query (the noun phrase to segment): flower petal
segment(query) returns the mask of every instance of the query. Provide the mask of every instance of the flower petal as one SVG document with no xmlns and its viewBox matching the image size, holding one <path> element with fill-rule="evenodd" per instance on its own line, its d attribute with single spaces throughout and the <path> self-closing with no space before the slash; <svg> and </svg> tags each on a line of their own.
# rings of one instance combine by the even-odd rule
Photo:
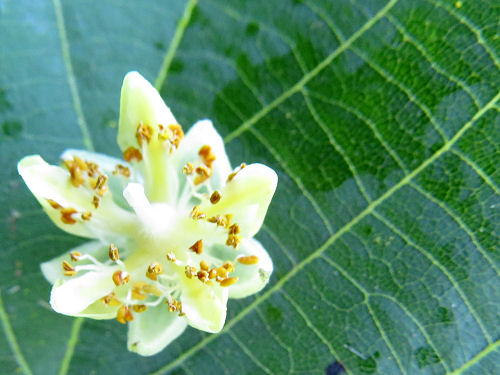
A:
<svg viewBox="0 0 500 375">
<path fill-rule="evenodd" d="M 227 288 L 223 288 L 218 286 L 209 286 L 202 284 L 197 280 L 185 280 L 186 283 L 181 295 L 182 310 L 185 314 L 189 325 L 193 327 L 204 331 L 213 333 L 218 332 L 223 328 L 226 316 L 226 307 L 228 295 Z"/>
<path fill-rule="evenodd" d="M 90 271 L 80 276 L 74 276 L 65 281 L 59 280 L 54 284 L 51 292 L 50 303 L 52 307 L 56 312 L 67 315 L 76 316 L 99 299 L 107 295 L 114 290 L 115 285 L 112 279 L 113 272 L 117 270 L 117 266 L 113 267 L 104 267 L 98 271 Z"/>
<path fill-rule="evenodd" d="M 137 72 L 129 72 L 124 79 L 121 92 L 120 113 L 118 137 L 118 144 L 124 153 L 124 157 L 127 161 L 127 150 L 132 148 L 140 152 L 142 161 L 135 164 L 142 170 L 147 195 L 151 202 L 173 202 L 177 193 L 177 177 L 171 161 L 171 144 L 167 140 L 172 140 L 174 135 L 169 126 L 178 126 L 177 122 L 170 110 L 166 105 L 156 89 Z M 140 125 L 146 130 L 144 137 L 139 130 Z M 159 139 L 162 131 L 166 134 L 165 139 Z"/>
<path fill-rule="evenodd" d="M 53 284 L 59 279 L 63 279 L 64 277 L 63 270 L 61 265 L 64 260 L 69 261 L 71 252 L 78 252 L 82 254 L 90 255 L 99 260 L 99 261 L 103 261 L 107 260 L 108 254 L 108 247 L 99 241 L 92 241 L 83 244 L 65 252 L 65 253 L 46 262 L 41 263 L 40 267 L 43 274 L 47 281 Z M 86 260 L 80 260 L 77 265 L 83 265 L 90 264 L 90 262 Z"/>
<path fill-rule="evenodd" d="M 211 185 L 214 189 L 221 189 L 225 182 L 231 170 L 230 164 L 226 153 L 222 137 L 218 134 L 210 120 L 201 120 L 194 124 L 187 133 L 180 145 L 177 155 L 179 168 L 180 173 L 183 166 L 190 162 L 196 165 L 200 164 L 201 160 L 198 154 L 201 147 L 205 145 L 209 145 L 212 151 L 215 156 L 215 160 L 212 164 L 213 173 L 210 179 Z M 180 176 L 181 181 L 186 177 Z"/>
<path fill-rule="evenodd" d="M 106 193 L 102 198 L 97 210 L 92 203 L 95 192 L 91 189 L 84 186 L 74 187 L 70 181 L 70 174 L 66 169 L 48 164 L 38 155 L 24 157 L 18 164 L 18 170 L 26 184 L 55 224 L 60 228 L 72 234 L 92 238 L 108 238 L 119 237 L 124 233 L 129 233 L 135 219 L 133 214 L 117 206 L 114 202 L 110 192 Z M 59 208 L 54 208 L 48 201 L 50 200 L 64 208 L 72 208 L 76 212 L 68 216 L 74 223 L 64 222 L 64 218 Z M 90 220 L 83 220 L 80 215 L 89 211 L 92 215 Z"/>
<path fill-rule="evenodd" d="M 222 197 L 218 203 L 213 205 L 204 205 L 201 210 L 211 216 L 218 214 L 233 214 L 233 222 L 240 226 L 242 237 L 252 237 L 260 228 L 264 220 L 267 210 L 275 191 L 277 184 L 277 174 L 270 168 L 261 164 L 251 164 L 242 169 L 226 184 L 221 193 Z"/>
<path fill-rule="evenodd" d="M 269 255 L 260 242 L 253 238 L 243 239 L 236 253 L 233 249 L 226 246 L 217 245 L 210 249 L 210 255 L 215 257 L 224 261 L 229 260 L 235 264 L 235 271 L 230 275 L 238 277 L 238 281 L 229 287 L 229 298 L 243 298 L 258 292 L 263 289 L 268 282 L 273 269 L 272 261 Z M 257 264 L 243 264 L 237 261 L 239 257 L 256 256 L 258 260 Z"/>
<path fill-rule="evenodd" d="M 119 305 L 117 306 L 106 305 L 103 301 L 98 300 L 92 304 L 80 313 L 74 315 L 74 316 L 81 317 L 89 318 L 99 320 L 112 319 L 116 318 L 117 312 L 120 307 Z"/>
<path fill-rule="evenodd" d="M 63 161 L 68 160 L 72 160 L 75 156 L 80 158 L 81 160 L 94 163 L 98 165 L 100 170 L 108 177 L 108 182 L 107 184 L 112 194 L 113 200 L 122 208 L 128 207 L 124 199 L 123 200 L 122 192 L 126 185 L 130 181 L 134 181 L 143 177 L 136 175 L 132 166 L 123 160 L 98 153 L 86 151 L 87 150 L 66 149 L 60 157 Z M 124 173 L 129 173 L 130 177 L 125 176 Z M 117 172 L 117 165 L 121 168 Z"/>
<path fill-rule="evenodd" d="M 134 320 L 129 323 L 128 332 L 128 350 L 132 351 L 144 356 L 150 356 L 158 353 L 181 334 L 187 326 L 186 319 L 179 317 L 177 313 L 168 311 L 168 305 L 164 303 L 158 306 L 150 308 L 145 312 L 134 314 Z"/>
</svg>

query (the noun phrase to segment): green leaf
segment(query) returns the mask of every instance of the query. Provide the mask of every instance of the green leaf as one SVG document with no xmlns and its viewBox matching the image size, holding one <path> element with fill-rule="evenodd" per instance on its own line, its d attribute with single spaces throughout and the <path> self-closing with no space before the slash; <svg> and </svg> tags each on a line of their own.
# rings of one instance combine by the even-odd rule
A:
<svg viewBox="0 0 500 375">
<path fill-rule="evenodd" d="M 0 318 L 3 334 L 0 339 L 0 367 L 4 373 L 49 374 L 321 374 L 343 366 L 348 374 L 492 374 L 500 372 L 500 219 L 499 128 L 500 68 L 499 7 L 489 0 L 274 0 L 184 0 L 127 2 L 114 0 L 47 1 L 0 1 L 0 133 L 1 189 Z M 225 330 L 210 336 L 191 329 L 159 355 L 146 359 L 126 351 L 126 328 L 115 321 L 75 320 L 52 312 L 47 302 L 50 288 L 40 273 L 39 264 L 83 241 L 61 232 L 48 220 L 18 176 L 15 163 L 24 155 L 37 153 L 53 163 L 65 148 L 87 148 L 119 156 L 115 139 L 121 80 L 128 70 L 138 70 L 156 85 L 185 129 L 198 119 L 211 118 L 224 137 L 233 164 L 260 161 L 278 170 L 280 182 L 263 229 L 258 236 L 272 257 L 276 268 L 269 286 L 256 296 L 230 302 Z"/>
</svg>

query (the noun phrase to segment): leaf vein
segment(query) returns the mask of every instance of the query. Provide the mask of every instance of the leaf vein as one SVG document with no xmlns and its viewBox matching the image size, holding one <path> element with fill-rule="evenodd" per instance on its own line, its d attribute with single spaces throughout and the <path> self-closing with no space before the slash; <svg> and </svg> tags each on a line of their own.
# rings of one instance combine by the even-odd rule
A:
<svg viewBox="0 0 500 375">
<path fill-rule="evenodd" d="M 154 84 L 157 90 L 161 92 L 161 90 L 165 84 L 171 64 L 174 58 L 183 37 L 185 30 L 189 24 L 193 11 L 197 4 L 198 0 L 188 0 L 188 1 L 183 14 L 180 19 L 176 28 L 174 35 L 165 55 L 165 56 Z"/>
<path fill-rule="evenodd" d="M 88 150 L 93 151 L 94 149 L 90 133 L 83 111 L 82 107 L 75 75 L 73 69 L 70 52 L 69 42 L 67 37 L 63 11 L 61 3 L 61 0 L 53 0 L 53 5 L 56 17 L 57 27 L 59 34 L 61 46 L 61 51 L 66 70 L 67 79 L 70 90 L 72 96 L 74 109 L 83 139 L 83 143 Z"/>
<path fill-rule="evenodd" d="M 456 148 L 454 148 L 450 151 L 453 153 L 461 159 L 473 169 L 483 180 L 487 185 L 491 187 L 494 192 L 498 195 L 500 195 L 500 189 L 491 178 L 480 166 L 467 156 Z"/>
<path fill-rule="evenodd" d="M 369 20 L 354 33 L 343 43 L 331 53 L 314 68 L 302 77 L 298 82 L 256 113 L 250 118 L 245 121 L 225 137 L 224 140 L 227 143 L 234 139 L 242 133 L 250 128 L 268 113 L 294 94 L 307 84 L 309 81 L 315 77 L 325 68 L 338 56 L 347 49 L 360 37 L 384 16 L 399 0 L 390 0 L 376 15 Z"/>
<path fill-rule="evenodd" d="M 13 355 L 23 374 L 28 375 L 33 375 L 33 374 L 28 364 L 23 355 L 18 343 L 14 332 L 10 323 L 8 315 L 4 307 L 0 288 L 0 320 L 8 343 Z"/>
<path fill-rule="evenodd" d="M 249 348 L 242 342 L 238 339 L 236 335 L 229 331 L 228 334 L 231 338 L 243 351 L 251 360 L 253 362 L 261 369 L 267 374 L 271 375 L 275 374 L 274 373 L 261 363 L 253 354 Z"/>
<path fill-rule="evenodd" d="M 379 213 L 373 210 L 372 214 L 392 231 L 403 239 L 407 243 L 423 255 L 444 274 L 451 283 L 461 298 L 478 325 L 484 337 L 488 343 L 491 343 L 491 339 L 479 315 L 476 311 L 458 282 L 446 267 L 432 254 L 413 241 L 410 236 L 405 233 L 400 229 Z"/>
</svg>

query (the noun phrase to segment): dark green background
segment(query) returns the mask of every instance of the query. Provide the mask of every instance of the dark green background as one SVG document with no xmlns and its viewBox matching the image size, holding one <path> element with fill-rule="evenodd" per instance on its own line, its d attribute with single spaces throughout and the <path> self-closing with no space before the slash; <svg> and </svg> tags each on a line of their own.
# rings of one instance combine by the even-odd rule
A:
<svg viewBox="0 0 500 375">
<path fill-rule="evenodd" d="M 329 363 L 341 361 L 349 374 L 492 374 L 500 372 L 500 253 L 498 245 L 500 230 L 499 168 L 500 7 L 495 0 L 369 0 L 207 0 L 131 1 L 104 0 L 0 0 L 0 240 L 0 320 L 4 333 L 0 337 L 0 370 L 7 374 L 324 374 Z M 81 242 L 52 225 L 16 173 L 16 163 L 23 155 L 38 153 L 53 164 L 64 149 L 77 146 L 119 156 L 115 140 L 121 80 L 128 70 L 137 70 L 155 84 L 185 129 L 198 119 L 210 118 L 223 136 L 233 165 L 243 162 L 263 162 L 279 172 L 279 185 L 259 238 L 272 256 L 276 269 L 268 287 L 258 295 L 230 303 L 226 327 L 219 335 L 208 335 L 191 329 L 161 353 L 148 359 L 126 352 L 126 328 L 115 321 L 75 320 L 52 312 L 47 302 L 50 288 L 39 271 L 39 264 Z"/>
</svg>

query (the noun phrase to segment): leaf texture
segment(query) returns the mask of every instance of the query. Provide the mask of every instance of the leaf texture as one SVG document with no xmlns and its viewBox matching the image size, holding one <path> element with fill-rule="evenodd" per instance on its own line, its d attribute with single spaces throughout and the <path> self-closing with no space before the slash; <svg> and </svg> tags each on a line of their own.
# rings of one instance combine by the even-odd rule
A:
<svg viewBox="0 0 500 375">
<path fill-rule="evenodd" d="M 253 0 L 185 0 L 128 2 L 115 0 L 0 1 L 0 139 L 1 183 L 0 319 L 3 334 L 0 339 L 0 366 L 6 374 L 102 374 L 131 372 L 138 374 L 328 374 L 328 368 L 344 368 L 347 374 L 492 374 L 500 372 L 500 197 L 500 122 L 499 109 L 500 67 L 499 8 L 493 1 L 401 0 Z M 257 236 L 272 256 L 276 268 L 270 285 L 257 296 L 230 302 L 227 323 L 221 334 L 209 335 L 191 329 L 159 355 L 144 359 L 126 351 L 126 328 L 114 321 L 76 320 L 53 313 L 47 303 L 50 286 L 43 279 L 38 264 L 82 242 L 52 225 L 17 175 L 16 162 L 24 155 L 37 153 L 53 163 L 65 148 L 86 148 L 118 156 L 116 139 L 120 83 L 126 71 L 137 70 L 155 84 L 185 129 L 199 119 L 210 118 L 223 135 L 232 162 L 263 162 L 278 171 L 280 182 L 263 229 Z"/>
</svg>

